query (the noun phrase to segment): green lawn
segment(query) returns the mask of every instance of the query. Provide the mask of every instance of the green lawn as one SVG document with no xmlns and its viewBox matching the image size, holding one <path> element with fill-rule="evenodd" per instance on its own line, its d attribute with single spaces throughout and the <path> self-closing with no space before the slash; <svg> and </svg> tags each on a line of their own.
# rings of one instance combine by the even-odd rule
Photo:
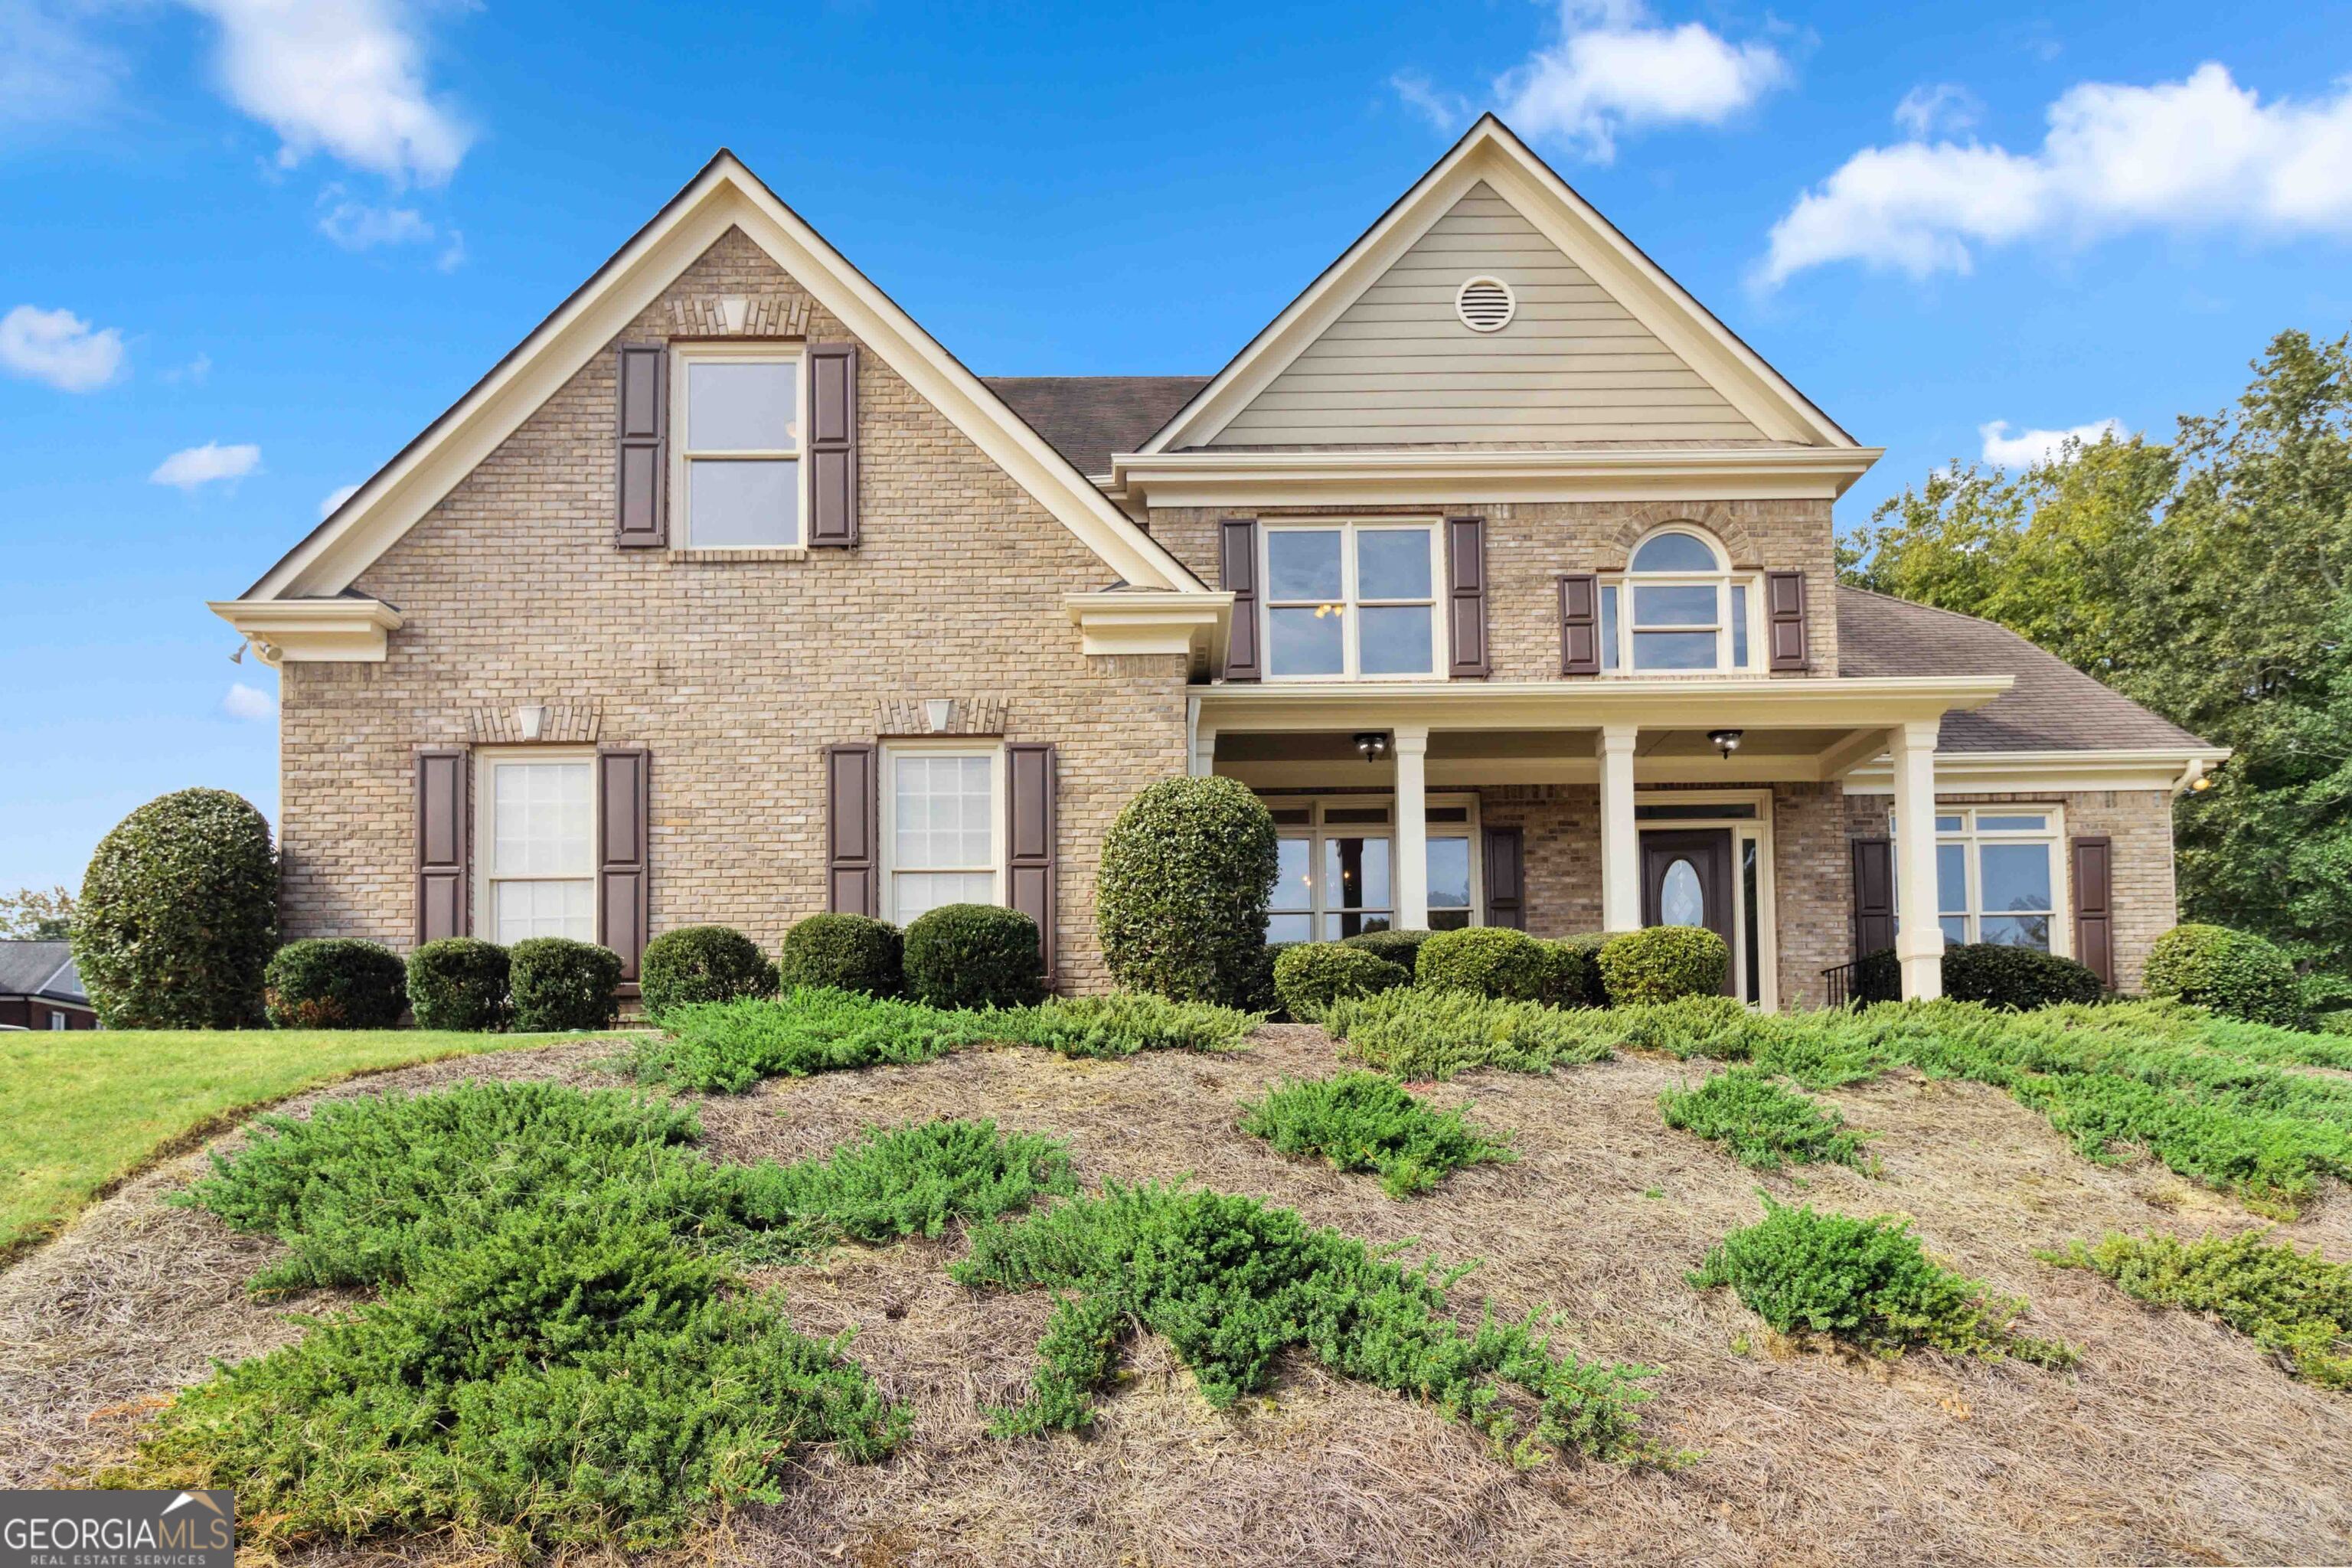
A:
<svg viewBox="0 0 2352 1568">
<path fill-rule="evenodd" d="M 577 1036 L 493 1035 L 421 1031 L 258 1031 L 0 1032 L 0 1258 L 3 1262 L 71 1218 L 106 1186 L 168 1153 L 219 1131 L 244 1110 L 357 1073 L 471 1054 L 581 1038 Z"/>
</svg>

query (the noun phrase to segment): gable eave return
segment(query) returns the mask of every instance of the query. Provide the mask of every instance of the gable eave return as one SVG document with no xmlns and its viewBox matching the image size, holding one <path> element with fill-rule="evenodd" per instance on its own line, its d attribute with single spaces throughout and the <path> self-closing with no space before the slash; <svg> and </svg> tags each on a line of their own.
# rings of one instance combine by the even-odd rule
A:
<svg viewBox="0 0 2352 1568">
<path fill-rule="evenodd" d="M 389 634 L 404 625 L 399 608 L 376 599 L 350 594 L 326 598 L 245 599 L 210 602 L 207 606 L 235 627 L 263 662 L 274 668 L 289 659 L 299 662 L 382 662 L 386 657 Z"/>
</svg>

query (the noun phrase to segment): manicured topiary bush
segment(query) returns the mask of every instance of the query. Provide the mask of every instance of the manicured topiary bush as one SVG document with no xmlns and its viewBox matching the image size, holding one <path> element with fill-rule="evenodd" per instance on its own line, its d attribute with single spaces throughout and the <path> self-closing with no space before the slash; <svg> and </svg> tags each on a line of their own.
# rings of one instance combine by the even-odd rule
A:
<svg viewBox="0 0 2352 1568">
<path fill-rule="evenodd" d="M 875 996 L 896 996 L 903 992 L 903 934 L 889 922 L 857 914 L 828 913 L 806 918 L 788 929 L 782 946 L 779 976 L 782 987 L 822 986 Z"/>
<path fill-rule="evenodd" d="M 1097 927 L 1108 967 L 1119 984 L 1178 998 L 1236 1005 L 1244 1002 L 1265 942 L 1268 901 L 1277 870 L 1276 830 L 1271 815 L 1252 791 L 1234 779 L 1185 776 L 1150 785 L 1123 809 L 1105 839 L 1097 881 Z"/>
<path fill-rule="evenodd" d="M 100 842 L 86 873 L 72 927 L 72 953 L 102 1026 L 109 1028 L 231 1028 L 258 1026 L 264 1022 L 263 973 L 277 944 L 278 868 L 268 820 L 236 794 L 213 789 L 190 789 L 160 797 L 135 810 Z"/>
<path fill-rule="evenodd" d="M 623 968 L 618 955 L 608 948 L 568 939 L 551 937 L 519 941 L 509 949 L 509 980 L 513 1023 L 518 1031 L 530 1032 L 602 1028 L 612 1023 Z"/>
<path fill-rule="evenodd" d="M 1045 993 L 1037 924 L 1025 913 L 994 905 L 949 903 L 917 918 L 905 931 L 904 968 L 908 994 L 915 1002 L 943 1008 L 1016 1007 L 1036 1005 Z"/>
<path fill-rule="evenodd" d="M 2176 998 L 2249 1021 L 2294 1028 L 2304 1021 L 2298 981 L 2291 963 L 2278 947 L 2257 935 L 2211 924 L 2184 923 L 2161 935 L 2153 945 L 2145 970 L 2145 988 L 2150 995 Z"/>
<path fill-rule="evenodd" d="M 1657 926 L 1612 935 L 1601 945 L 1596 961 L 1604 993 L 1611 1006 L 1633 1005 L 1719 994 L 1730 962 L 1728 947 L 1713 931 L 1695 926 Z"/>
<path fill-rule="evenodd" d="M 1302 943 L 1287 947 L 1275 962 L 1274 983 L 1278 1001 L 1293 1018 L 1304 1022 L 1320 1022 L 1330 1005 L 1340 998 L 1370 995 L 1412 983 L 1412 975 L 1400 964 L 1369 950 L 1342 943 Z"/>
<path fill-rule="evenodd" d="M 1409 972 L 1414 971 L 1420 948 L 1434 933 L 1429 930 L 1402 929 L 1368 931 L 1342 939 L 1344 945 L 1371 952 L 1402 966 Z"/>
<path fill-rule="evenodd" d="M 1275 969 L 1282 953 L 1299 944 L 1292 942 L 1266 943 L 1251 967 L 1244 985 L 1242 998 L 1234 1005 L 1244 1011 L 1264 1015 L 1269 1022 L 1290 1021 L 1288 1013 L 1281 1002 L 1276 988 Z"/>
<path fill-rule="evenodd" d="M 648 1014 L 657 1014 L 672 1006 L 705 1002 L 721 1002 L 774 994 L 777 985 L 777 968 L 751 939 L 729 927 L 699 924 L 666 932 L 647 944 L 640 964 L 643 1002 Z"/>
<path fill-rule="evenodd" d="M 1998 943 L 1979 943 L 1948 946 L 1941 958 L 1943 994 L 1955 1000 L 1979 1002 L 1993 1006 L 2021 1011 L 2063 1003 L 2095 1003 L 2105 992 L 2096 973 L 2080 963 L 2034 949 Z"/>
<path fill-rule="evenodd" d="M 384 1029 L 396 1027 L 406 1005 L 404 965 L 400 958 L 380 943 L 358 939 L 309 939 L 286 944 L 270 959 L 264 974 L 265 1008 L 270 1024 L 281 1029 Z"/>
<path fill-rule="evenodd" d="M 1569 950 L 1508 928 L 1487 927 L 1434 933 L 1419 947 L 1414 973 L 1418 984 L 1432 988 L 1464 990 L 1494 999 L 1539 1002 L 1554 1005 L 1575 1005 L 1584 1001 L 1582 961 Z"/>
<path fill-rule="evenodd" d="M 507 950 L 487 941 L 457 936 L 424 943 L 411 952 L 406 964 L 406 990 L 415 1026 L 425 1029 L 477 1032 L 494 1030 L 504 1025 L 509 1009 L 509 956 Z"/>
</svg>

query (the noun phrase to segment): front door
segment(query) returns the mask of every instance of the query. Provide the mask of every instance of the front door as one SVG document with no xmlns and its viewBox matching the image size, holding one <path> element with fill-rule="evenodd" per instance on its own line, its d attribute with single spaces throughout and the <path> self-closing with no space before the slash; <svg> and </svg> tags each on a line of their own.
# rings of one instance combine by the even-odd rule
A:
<svg viewBox="0 0 2352 1568">
<path fill-rule="evenodd" d="M 1732 900 L 1733 834 L 1727 829 L 1644 830 L 1641 836 L 1643 921 L 1646 925 L 1696 925 L 1713 930 L 1731 949 L 1735 936 Z M 1735 994 L 1735 965 L 1727 965 L 1722 990 L 1725 994 Z"/>
</svg>

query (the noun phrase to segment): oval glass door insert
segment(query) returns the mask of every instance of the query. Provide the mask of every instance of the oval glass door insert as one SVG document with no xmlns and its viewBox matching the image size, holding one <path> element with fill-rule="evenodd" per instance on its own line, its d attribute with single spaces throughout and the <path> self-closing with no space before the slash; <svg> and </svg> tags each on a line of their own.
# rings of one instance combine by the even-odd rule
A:
<svg viewBox="0 0 2352 1568">
<path fill-rule="evenodd" d="M 1676 858 L 1666 868 L 1662 879 L 1659 903 L 1661 924 L 1697 926 L 1706 924 L 1706 909 L 1701 879 L 1692 862 L 1686 858 Z"/>
</svg>

